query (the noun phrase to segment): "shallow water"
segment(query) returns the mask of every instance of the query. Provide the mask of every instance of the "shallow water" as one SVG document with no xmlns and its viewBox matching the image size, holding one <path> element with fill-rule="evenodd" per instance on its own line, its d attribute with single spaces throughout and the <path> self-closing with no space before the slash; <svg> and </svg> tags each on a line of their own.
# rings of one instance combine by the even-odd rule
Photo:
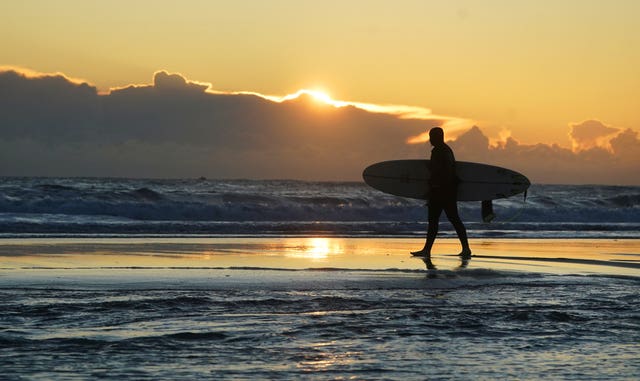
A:
<svg viewBox="0 0 640 381">
<path fill-rule="evenodd" d="M 474 270 L 430 274 L 406 273 L 354 274 L 346 270 L 324 273 L 297 271 L 290 282 L 283 282 L 281 271 L 268 271 L 226 270 L 227 276 L 247 279 L 234 284 L 215 281 L 191 287 L 186 272 L 183 287 L 162 288 L 160 284 L 121 283 L 111 290 L 76 285 L 62 289 L 32 288 L 0 290 L 0 342 L 3 348 L 0 365 L 6 376 L 51 379 L 107 378 L 166 379 L 206 377 L 233 379 L 331 379 L 335 378 L 384 379 L 464 378 L 483 379 L 511 378 L 552 379 L 632 379 L 640 369 L 640 315 L 638 311 L 640 278 L 626 277 L 520 274 Z M 254 275 L 266 281 L 249 281 Z"/>
<path fill-rule="evenodd" d="M 427 271 L 420 260 L 408 258 L 408 251 L 418 240 L 386 239 L 238 239 L 187 241 L 121 240 L 81 241 L 31 240 L 0 244 L 0 348 L 0 368 L 5 379 L 137 379 L 158 380 L 207 378 L 224 379 L 573 379 L 627 380 L 640 375 L 640 257 L 637 240 L 620 242 L 611 240 L 504 241 L 474 242 L 477 255 L 464 268 L 457 257 L 437 253 L 433 259 L 439 269 Z M 458 243 L 443 239 L 437 246 L 440 251 L 450 252 Z"/>
</svg>

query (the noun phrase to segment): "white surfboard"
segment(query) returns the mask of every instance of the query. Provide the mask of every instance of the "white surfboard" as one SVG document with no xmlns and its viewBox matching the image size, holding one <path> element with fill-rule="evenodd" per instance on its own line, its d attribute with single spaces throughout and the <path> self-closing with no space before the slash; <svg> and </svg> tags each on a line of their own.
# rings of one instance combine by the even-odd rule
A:
<svg viewBox="0 0 640 381">
<path fill-rule="evenodd" d="M 458 188 L 458 201 L 484 201 L 509 197 L 526 191 L 530 185 L 530 181 L 523 175 L 513 170 L 485 164 L 470 162 L 463 162 L 457 161 L 456 170 L 460 182 Z M 383 192 L 399 196 L 418 199 L 428 199 L 429 160 L 396 160 L 376 163 L 366 168 L 363 173 L 364 181 L 370 186 Z"/>
</svg>

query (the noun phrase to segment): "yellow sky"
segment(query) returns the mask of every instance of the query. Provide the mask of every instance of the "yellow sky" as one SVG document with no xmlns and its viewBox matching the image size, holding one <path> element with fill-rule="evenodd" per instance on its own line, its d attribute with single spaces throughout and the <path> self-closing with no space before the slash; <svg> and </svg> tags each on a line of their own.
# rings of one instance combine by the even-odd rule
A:
<svg viewBox="0 0 640 381">
<path fill-rule="evenodd" d="M 13 65 L 44 72 L 59 72 L 91 82 L 103 90 L 132 83 L 150 83 L 153 72 L 160 69 L 182 73 L 191 80 L 210 82 L 217 91 L 252 91 L 273 95 L 285 95 L 306 88 L 326 90 L 335 99 L 380 104 L 402 104 L 430 108 L 435 114 L 472 119 L 490 136 L 495 137 L 505 128 L 522 143 L 555 143 L 569 147 L 568 124 L 594 118 L 614 127 L 640 129 L 640 105 L 640 0 L 571 1 L 371 1 L 236 0 L 230 1 L 58 1 L 0 2 L 0 65 Z"/>
</svg>

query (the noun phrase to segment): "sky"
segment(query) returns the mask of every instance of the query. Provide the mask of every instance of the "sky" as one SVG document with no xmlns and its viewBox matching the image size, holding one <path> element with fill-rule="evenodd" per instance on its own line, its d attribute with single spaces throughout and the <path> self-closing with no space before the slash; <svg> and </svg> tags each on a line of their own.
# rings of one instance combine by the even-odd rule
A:
<svg viewBox="0 0 640 381">
<path fill-rule="evenodd" d="M 356 180 L 368 161 L 413 157 L 429 153 L 420 135 L 433 125 L 443 125 L 459 160 L 483 160 L 521 170 L 536 182 L 640 184 L 638 133 L 640 126 L 640 34 L 639 1 L 356 1 L 122 1 L 96 2 L 62 1 L 0 2 L 0 87 L 0 106 L 5 112 L 0 115 L 0 175 L 104 175 L 146 177 L 239 177 Z M 41 96 L 68 97 L 56 109 Z M 135 164 L 123 166 L 124 157 Z M 314 91 L 295 97 L 303 89 Z M 28 116 L 15 110 L 31 110 Z"/>
</svg>

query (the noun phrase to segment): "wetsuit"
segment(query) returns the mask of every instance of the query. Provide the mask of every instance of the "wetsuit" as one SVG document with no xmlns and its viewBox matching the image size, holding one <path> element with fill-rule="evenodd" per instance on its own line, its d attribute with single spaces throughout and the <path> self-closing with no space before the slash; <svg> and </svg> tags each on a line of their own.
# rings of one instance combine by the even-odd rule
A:
<svg viewBox="0 0 640 381">
<path fill-rule="evenodd" d="M 457 201 L 457 190 L 458 180 L 456 173 L 455 157 L 450 147 L 446 143 L 441 143 L 434 146 L 431 152 L 429 189 L 430 189 L 428 208 L 428 226 L 427 239 L 429 250 L 437 234 L 439 226 L 439 219 L 442 212 L 444 210 L 449 220 L 455 229 L 464 247 L 468 247 L 466 230 L 458 214 Z"/>
</svg>

